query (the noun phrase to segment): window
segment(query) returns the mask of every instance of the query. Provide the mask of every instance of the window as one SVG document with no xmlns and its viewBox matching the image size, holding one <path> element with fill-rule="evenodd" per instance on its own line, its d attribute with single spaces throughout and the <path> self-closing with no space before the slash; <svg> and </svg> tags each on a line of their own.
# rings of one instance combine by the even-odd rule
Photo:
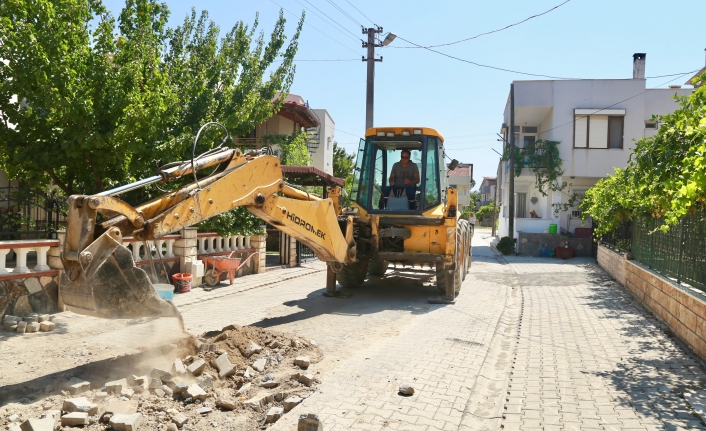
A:
<svg viewBox="0 0 706 431">
<path fill-rule="evenodd" d="M 625 109 L 575 109 L 574 126 L 574 148 L 606 149 L 609 148 L 618 149 L 623 149 L 623 131 Z"/>
<path fill-rule="evenodd" d="M 653 121 L 645 121 L 645 129 L 657 129 L 658 127 L 658 126 L 657 122 Z"/>
<path fill-rule="evenodd" d="M 437 139 L 433 137 L 429 137 L 427 140 L 427 147 L 425 173 L 426 176 L 424 186 L 425 192 L 423 206 L 424 210 L 431 208 L 439 204 L 440 202 L 439 168 L 437 165 L 437 158 L 438 152 Z"/>
<path fill-rule="evenodd" d="M 538 127 L 536 126 L 523 126 L 522 128 L 522 132 L 525 133 L 535 133 L 535 135 L 538 131 Z"/>
<path fill-rule="evenodd" d="M 516 218 L 527 218 L 527 210 L 526 212 L 527 204 L 526 206 L 527 200 L 527 193 L 516 193 L 516 199 L 515 206 Z"/>
</svg>

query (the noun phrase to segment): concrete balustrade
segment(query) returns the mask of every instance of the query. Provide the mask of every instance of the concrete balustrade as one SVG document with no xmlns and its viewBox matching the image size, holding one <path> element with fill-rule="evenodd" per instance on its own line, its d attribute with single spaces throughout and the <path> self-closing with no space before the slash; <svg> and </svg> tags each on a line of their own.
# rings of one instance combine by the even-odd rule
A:
<svg viewBox="0 0 706 431">
<path fill-rule="evenodd" d="M 248 249 L 252 248 L 250 244 L 251 236 L 235 235 L 222 237 L 214 233 L 197 233 L 197 251 L 198 255 L 220 253 Z"/>
<path fill-rule="evenodd" d="M 133 260 L 137 262 L 149 260 L 148 252 L 150 253 L 154 251 L 153 259 L 170 258 L 178 257 L 174 255 L 174 242 L 180 239 L 180 235 L 170 235 L 159 238 L 153 241 L 149 241 L 150 247 L 154 246 L 154 250 L 148 250 L 148 248 L 144 242 L 131 237 L 127 237 L 123 238 L 123 245 L 131 251 L 133 256 Z"/>
<path fill-rule="evenodd" d="M 0 262 L 3 262 L 0 266 L 0 274 L 24 274 L 34 272 L 48 271 L 52 269 L 47 263 L 47 256 L 52 248 L 58 249 L 59 244 L 59 240 L 14 240 L 12 241 L 4 241 L 0 242 Z M 14 251 L 16 258 L 16 265 L 11 272 L 6 269 L 7 261 L 7 256 L 10 251 Z M 31 251 L 35 251 L 37 256 L 37 262 L 35 266 L 30 269 L 27 262 L 27 256 Z"/>
</svg>

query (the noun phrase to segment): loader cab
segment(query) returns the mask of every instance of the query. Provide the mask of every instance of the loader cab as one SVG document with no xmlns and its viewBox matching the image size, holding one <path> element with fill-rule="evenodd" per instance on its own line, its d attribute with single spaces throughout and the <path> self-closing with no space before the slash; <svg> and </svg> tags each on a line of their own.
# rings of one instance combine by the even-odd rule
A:
<svg viewBox="0 0 706 431">
<path fill-rule="evenodd" d="M 365 139 L 361 139 L 357 155 L 354 179 L 351 196 L 355 203 L 368 213 L 377 214 L 422 214 L 442 204 L 445 197 L 444 191 L 446 187 L 446 166 L 444 162 L 443 138 L 436 130 L 428 128 L 409 127 L 407 128 L 372 128 L 367 130 Z M 391 176 L 394 181 L 390 183 Z"/>
</svg>

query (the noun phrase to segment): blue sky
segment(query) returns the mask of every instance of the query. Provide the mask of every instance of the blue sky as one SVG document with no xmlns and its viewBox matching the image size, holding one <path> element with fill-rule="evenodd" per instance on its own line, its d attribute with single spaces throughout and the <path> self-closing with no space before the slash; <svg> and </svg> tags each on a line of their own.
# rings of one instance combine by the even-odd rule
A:
<svg viewBox="0 0 706 431">
<path fill-rule="evenodd" d="M 177 26 L 194 5 L 198 11 L 205 9 L 225 33 L 239 19 L 251 24 L 257 11 L 260 15 L 260 28 L 269 33 L 282 5 L 287 11 L 288 35 L 293 32 L 300 12 L 306 7 L 307 16 L 296 60 L 348 60 L 299 62 L 291 92 L 303 96 L 313 108 L 327 108 L 336 124 L 336 141 L 352 152 L 365 129 L 365 105 L 366 65 L 360 60 L 365 51 L 357 38 L 362 38 L 360 24 L 371 26 L 369 18 L 388 31 L 420 45 L 447 43 L 504 27 L 561 4 L 564 0 L 427 1 L 417 0 L 350 0 L 362 13 L 357 12 L 346 0 L 240 0 L 222 1 L 166 0 L 171 12 L 170 25 Z M 632 78 L 632 53 L 647 52 L 646 76 L 656 76 L 690 71 L 704 67 L 706 32 L 703 27 L 703 0 L 663 1 L 571 0 L 552 12 L 506 30 L 454 45 L 434 49 L 463 59 L 507 69 L 554 76 L 577 78 Z M 501 150 L 501 143 L 496 141 L 511 80 L 544 79 L 473 66 L 421 49 L 402 49 L 410 45 L 399 38 L 389 47 L 377 50 L 384 62 L 376 64 L 375 126 L 417 125 L 436 128 L 446 137 L 447 154 L 461 161 L 474 164 L 474 177 L 479 185 L 482 177 L 495 175 L 499 156 L 491 149 Z M 106 4 L 117 16 L 124 1 L 106 0 Z M 648 79 L 648 87 L 659 86 L 673 78 Z M 687 78 L 683 76 L 670 84 L 683 84 Z M 344 10 L 352 19 L 337 10 L 332 3 Z M 332 24 L 324 13 L 339 25 Z"/>
</svg>

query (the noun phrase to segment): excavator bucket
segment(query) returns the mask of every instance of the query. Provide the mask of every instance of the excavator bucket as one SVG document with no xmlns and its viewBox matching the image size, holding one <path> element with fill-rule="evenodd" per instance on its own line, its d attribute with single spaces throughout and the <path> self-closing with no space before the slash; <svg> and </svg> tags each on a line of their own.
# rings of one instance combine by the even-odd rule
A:
<svg viewBox="0 0 706 431">
<path fill-rule="evenodd" d="M 131 252 L 121 244 L 119 229 L 110 229 L 82 251 L 82 260 L 65 263 L 65 270 L 60 277 L 60 289 L 61 297 L 67 309 L 73 312 L 105 318 L 130 318 L 166 316 L 180 317 L 179 312 L 171 301 L 161 300 L 145 271 L 135 266 Z"/>
</svg>

